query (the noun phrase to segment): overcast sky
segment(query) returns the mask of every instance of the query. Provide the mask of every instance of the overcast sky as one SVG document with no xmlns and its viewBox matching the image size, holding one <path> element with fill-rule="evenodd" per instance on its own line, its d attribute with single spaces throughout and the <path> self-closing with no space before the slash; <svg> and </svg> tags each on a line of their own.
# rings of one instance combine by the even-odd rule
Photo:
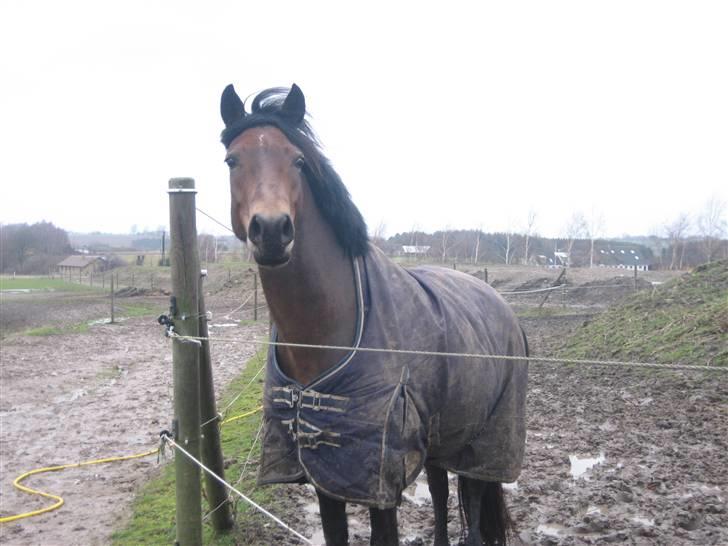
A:
<svg viewBox="0 0 728 546">
<path fill-rule="evenodd" d="M 728 2 L 661 1 L 484 2 L 367 2 L 353 8 L 349 2 L 75 2 L 2 0 L 0 10 L 0 223 L 48 221 L 70 231 L 128 232 L 132 226 L 155 228 L 168 223 L 167 180 L 178 175 L 197 179 L 198 206 L 229 225 L 229 188 L 220 134 L 219 97 L 225 85 L 232 82 L 242 97 L 272 86 L 299 84 L 305 93 L 313 127 L 371 228 L 384 222 L 388 236 L 416 227 L 427 232 L 443 228 L 524 229 L 529 210 L 536 212 L 536 230 L 542 235 L 559 236 L 572 213 L 595 211 L 605 217 L 604 235 L 651 234 L 681 213 L 697 214 L 711 196 L 728 201 Z M 201 216 L 198 230 L 221 234 L 225 231 Z"/>
</svg>

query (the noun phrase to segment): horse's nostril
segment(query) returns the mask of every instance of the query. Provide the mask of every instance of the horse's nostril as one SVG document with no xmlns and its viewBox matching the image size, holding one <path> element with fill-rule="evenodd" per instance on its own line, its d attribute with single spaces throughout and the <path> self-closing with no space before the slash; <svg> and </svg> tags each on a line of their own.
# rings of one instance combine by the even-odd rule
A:
<svg viewBox="0 0 728 546">
<path fill-rule="evenodd" d="M 251 219 L 248 228 L 248 237 L 251 243 L 258 247 L 265 247 L 272 249 L 278 246 L 285 247 L 289 245 L 293 240 L 294 236 L 294 227 L 290 215 L 286 214 L 271 217 L 258 214 L 254 214 Z"/>
<path fill-rule="evenodd" d="M 262 243 L 263 229 L 261 221 L 259 215 L 255 214 L 252 218 L 249 225 L 248 231 L 248 235 L 251 242 L 256 245 L 260 245 Z"/>
<path fill-rule="evenodd" d="M 287 213 L 282 220 L 281 231 L 281 244 L 285 246 L 292 242 L 294 238 L 294 227 L 290 217 Z"/>
</svg>

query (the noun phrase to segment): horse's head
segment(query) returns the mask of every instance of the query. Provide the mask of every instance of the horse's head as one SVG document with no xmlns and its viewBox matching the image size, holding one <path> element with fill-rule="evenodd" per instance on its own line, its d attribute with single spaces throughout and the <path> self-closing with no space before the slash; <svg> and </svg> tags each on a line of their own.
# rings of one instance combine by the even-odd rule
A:
<svg viewBox="0 0 728 546">
<path fill-rule="evenodd" d="M 238 238 L 251 243 L 254 257 L 259 265 L 274 267 L 285 265 L 290 259 L 295 236 L 295 226 L 299 225 L 299 236 L 304 232 L 303 215 L 314 206 L 344 252 L 352 256 L 362 256 L 369 250 L 366 224 L 361 214 L 352 201 L 346 188 L 326 157 L 322 153 L 316 138 L 305 119 L 305 100 L 302 91 L 295 84 L 289 89 L 273 88 L 260 92 L 252 102 L 251 112 L 247 114 L 244 104 L 230 85 L 224 90 L 221 100 L 221 113 L 225 126 L 221 137 L 227 150 L 226 161 L 230 168 L 232 226 Z M 309 194 L 313 199 L 304 199 Z"/>
<path fill-rule="evenodd" d="M 303 169 L 306 161 L 303 151 L 291 141 L 284 132 L 284 127 L 295 127 L 303 121 L 305 112 L 305 100 L 300 88 L 294 85 L 274 115 L 260 116 L 246 114 L 243 103 L 230 84 L 223 92 L 221 102 L 221 114 L 227 130 L 241 129 L 226 145 L 227 153 L 225 160 L 230 170 L 231 204 L 231 221 L 236 236 L 252 245 L 253 255 L 259 265 L 274 267 L 284 265 L 289 261 L 295 237 L 295 223 L 297 206 L 301 198 L 304 179 Z"/>
</svg>

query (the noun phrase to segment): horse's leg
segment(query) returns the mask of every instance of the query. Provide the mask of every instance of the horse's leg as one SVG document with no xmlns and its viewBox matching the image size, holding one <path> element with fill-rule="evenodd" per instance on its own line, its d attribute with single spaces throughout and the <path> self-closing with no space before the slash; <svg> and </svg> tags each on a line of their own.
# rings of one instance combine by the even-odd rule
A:
<svg viewBox="0 0 728 546">
<path fill-rule="evenodd" d="M 373 546 L 398 546 L 399 542 L 398 538 L 397 507 L 387 509 L 383 509 L 369 508 L 370 515 L 371 533 L 370 544 Z"/>
<path fill-rule="evenodd" d="M 325 540 L 327 546 L 344 546 L 348 545 L 348 527 L 345 502 L 333 499 L 317 491 L 319 503 L 321 521 Z"/>
<path fill-rule="evenodd" d="M 434 537 L 434 546 L 449 546 L 447 526 L 447 504 L 449 492 L 447 471 L 437 467 L 426 465 L 426 470 L 428 485 L 432 501 L 435 522 Z"/>
<path fill-rule="evenodd" d="M 465 516 L 465 521 L 467 529 L 464 546 L 482 546 L 480 527 L 482 497 L 485 487 L 485 482 L 460 476 L 458 480 L 459 494 Z"/>
</svg>

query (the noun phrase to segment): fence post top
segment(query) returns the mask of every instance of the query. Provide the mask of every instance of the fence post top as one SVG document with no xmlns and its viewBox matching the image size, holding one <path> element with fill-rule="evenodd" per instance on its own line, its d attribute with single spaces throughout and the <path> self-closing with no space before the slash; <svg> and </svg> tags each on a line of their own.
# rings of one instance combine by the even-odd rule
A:
<svg viewBox="0 0 728 546">
<path fill-rule="evenodd" d="M 169 179 L 168 187 L 171 192 L 182 190 L 190 190 L 195 191 L 195 181 L 193 178 L 185 177 L 177 177 Z"/>
</svg>

